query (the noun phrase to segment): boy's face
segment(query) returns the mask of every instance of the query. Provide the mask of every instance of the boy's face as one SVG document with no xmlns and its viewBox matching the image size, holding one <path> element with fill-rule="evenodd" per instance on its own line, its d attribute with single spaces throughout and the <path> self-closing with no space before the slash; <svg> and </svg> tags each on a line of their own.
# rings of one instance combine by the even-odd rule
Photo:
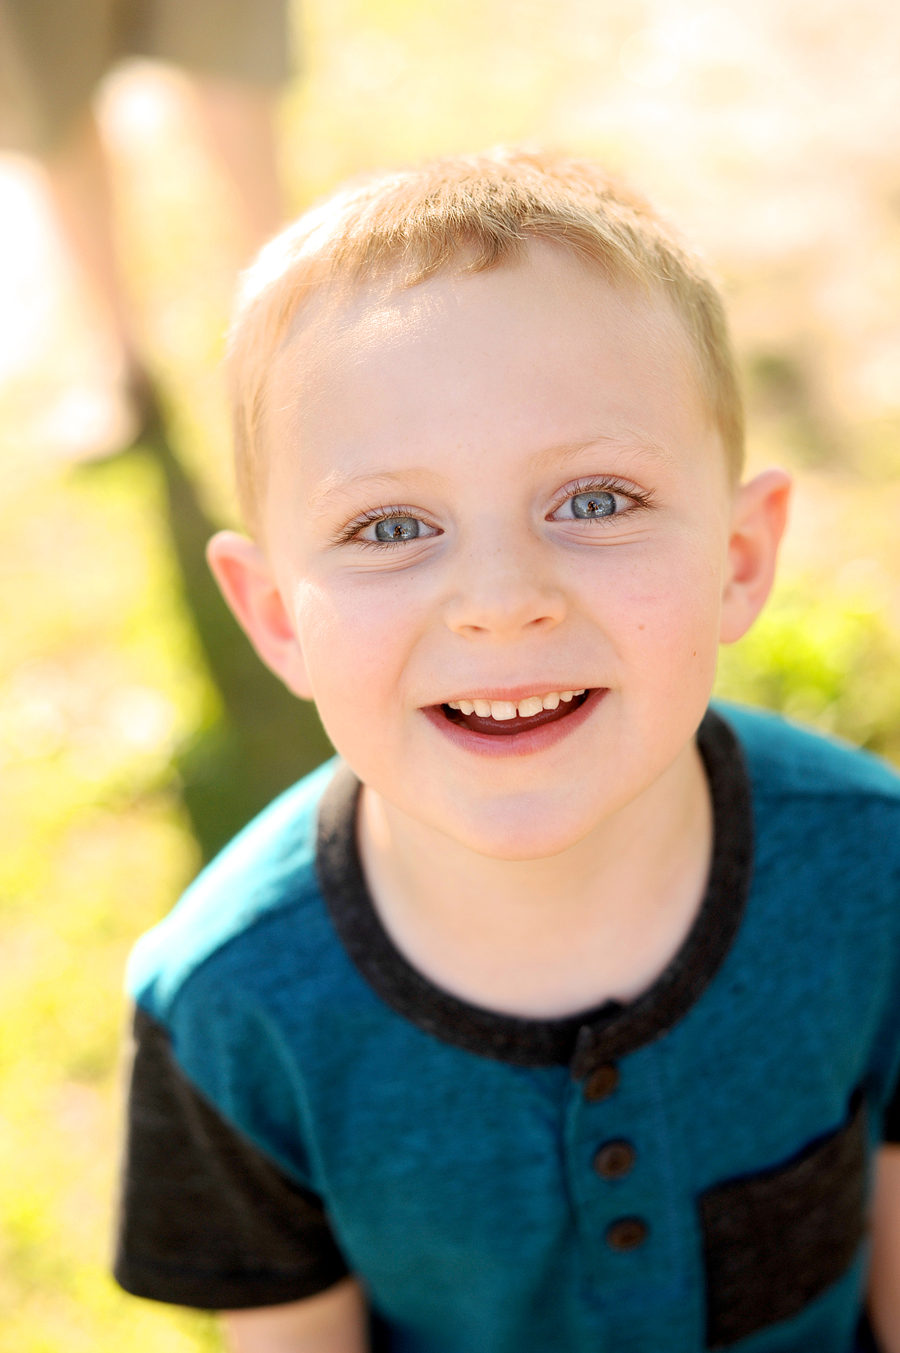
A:
<svg viewBox="0 0 900 1353">
<path fill-rule="evenodd" d="M 665 305 L 608 285 L 598 274 L 552 246 L 534 246 L 528 262 L 472 276 L 445 275 L 409 290 L 366 293 L 329 309 L 323 301 L 279 359 L 270 387 L 266 436 L 272 462 L 263 516 L 268 560 L 298 643 L 283 643 L 282 674 L 297 692 L 314 698 L 335 746 L 361 779 L 397 808 L 483 854 L 508 859 L 547 856 L 564 849 L 646 790 L 684 753 L 703 714 L 712 685 L 727 576 L 732 500 L 721 445 L 708 417 L 683 331 Z M 555 695 L 585 691 L 553 708 Z"/>
</svg>

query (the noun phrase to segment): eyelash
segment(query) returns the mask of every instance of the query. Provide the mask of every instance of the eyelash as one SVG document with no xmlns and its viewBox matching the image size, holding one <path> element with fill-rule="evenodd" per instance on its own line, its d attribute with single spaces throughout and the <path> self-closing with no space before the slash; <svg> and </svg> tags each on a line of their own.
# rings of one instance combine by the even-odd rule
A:
<svg viewBox="0 0 900 1353">
<path fill-rule="evenodd" d="M 549 520 L 567 502 L 580 494 L 599 491 L 613 493 L 631 500 L 637 508 L 644 509 L 651 507 L 654 503 L 651 495 L 630 483 L 614 477 L 602 476 L 593 478 L 578 480 L 573 484 L 568 485 L 548 515 Z M 625 509 L 624 511 L 598 520 L 608 522 L 620 518 L 635 509 Z"/>
<path fill-rule="evenodd" d="M 404 517 L 424 521 L 425 525 L 431 525 L 414 510 L 397 505 L 368 510 L 348 524 L 336 537 L 335 543 L 339 545 L 353 541 L 360 546 L 379 549 L 394 548 L 405 542 L 378 541 L 363 539 L 361 533 L 366 527 L 376 522 L 393 520 Z M 596 491 L 612 492 L 628 498 L 640 508 L 646 508 L 652 505 L 651 496 L 633 485 L 613 477 L 601 477 L 579 480 L 568 486 L 546 518 L 551 519 L 567 501 L 582 493 Z M 613 515 L 620 517 L 626 514 L 622 512 Z"/>
<path fill-rule="evenodd" d="M 405 542 L 378 541 L 363 539 L 361 533 L 368 526 L 374 523 L 402 518 L 414 518 L 431 526 L 417 511 L 396 505 L 368 510 L 348 524 L 338 535 L 335 542 L 337 545 L 353 542 L 363 547 L 370 547 L 378 549 L 394 548 Z"/>
</svg>

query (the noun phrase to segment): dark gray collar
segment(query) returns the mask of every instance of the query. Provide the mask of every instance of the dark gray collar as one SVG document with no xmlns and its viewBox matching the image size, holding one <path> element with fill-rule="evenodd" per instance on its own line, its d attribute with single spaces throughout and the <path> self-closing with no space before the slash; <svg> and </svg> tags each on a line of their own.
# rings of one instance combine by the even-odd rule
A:
<svg viewBox="0 0 900 1353">
<path fill-rule="evenodd" d="M 476 1054 L 519 1065 L 536 1066 L 570 1064 L 573 1076 L 580 1079 L 601 1063 L 625 1055 L 663 1035 L 692 1007 L 717 972 L 737 933 L 749 891 L 753 852 L 752 807 L 748 780 L 740 747 L 732 730 L 718 714 L 708 710 L 696 737 L 709 781 L 714 817 L 713 852 L 704 900 L 689 934 L 665 970 L 645 993 L 629 1004 L 612 1001 L 568 1018 L 540 1020 L 502 1014 L 471 1005 L 436 986 L 409 964 L 385 932 L 368 894 L 356 842 L 356 813 L 360 784 L 348 768 L 340 767 L 326 790 L 320 809 L 317 856 L 318 878 L 331 919 L 348 954 L 366 981 L 392 1009 L 435 1037 Z"/>
</svg>

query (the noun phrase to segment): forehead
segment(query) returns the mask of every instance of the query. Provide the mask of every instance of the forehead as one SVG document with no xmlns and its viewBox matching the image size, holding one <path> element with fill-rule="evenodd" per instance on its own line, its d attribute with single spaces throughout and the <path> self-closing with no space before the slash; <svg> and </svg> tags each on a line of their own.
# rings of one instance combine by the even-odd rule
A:
<svg viewBox="0 0 900 1353">
<path fill-rule="evenodd" d="M 494 456 L 539 461 L 543 452 L 599 439 L 609 446 L 642 447 L 665 459 L 714 438 L 691 347 L 681 323 L 664 297 L 610 282 L 559 246 L 533 245 L 525 261 L 476 274 L 446 273 L 406 290 L 389 283 L 337 297 L 320 294 L 305 308 L 295 331 L 278 358 L 270 380 L 264 432 L 270 464 L 270 494 L 282 495 L 286 479 L 303 481 L 305 492 L 381 464 L 402 469 L 406 463 L 425 462 L 441 474 L 470 463 L 483 469 Z"/>
</svg>

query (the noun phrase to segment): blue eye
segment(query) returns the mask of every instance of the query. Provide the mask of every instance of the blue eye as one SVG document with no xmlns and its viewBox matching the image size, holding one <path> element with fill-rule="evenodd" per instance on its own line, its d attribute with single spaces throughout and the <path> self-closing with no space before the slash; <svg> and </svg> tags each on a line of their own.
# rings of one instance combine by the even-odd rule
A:
<svg viewBox="0 0 900 1353">
<path fill-rule="evenodd" d="M 616 494 L 603 490 L 577 493 L 570 501 L 572 513 L 575 518 L 584 519 L 598 518 L 613 515 L 616 511 Z"/>
<path fill-rule="evenodd" d="M 388 543 L 409 541 L 419 537 L 422 525 L 418 519 L 411 517 L 397 516 L 378 521 L 375 525 L 374 532 L 376 541 Z"/>
<path fill-rule="evenodd" d="M 361 523 L 351 521 L 337 540 L 344 543 L 355 542 L 360 545 L 375 546 L 386 545 L 390 546 L 406 544 L 424 540 L 442 534 L 440 530 L 418 516 L 415 509 L 405 509 L 399 506 L 388 506 L 378 509 L 372 509 L 367 515 L 368 520 Z"/>
</svg>

